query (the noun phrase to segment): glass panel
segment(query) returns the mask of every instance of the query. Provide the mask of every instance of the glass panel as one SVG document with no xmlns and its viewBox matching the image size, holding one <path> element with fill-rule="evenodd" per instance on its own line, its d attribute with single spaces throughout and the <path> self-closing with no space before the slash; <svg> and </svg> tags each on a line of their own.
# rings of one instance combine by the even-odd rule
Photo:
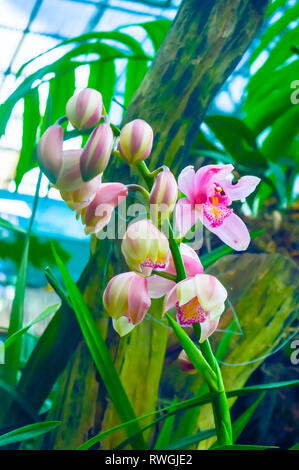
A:
<svg viewBox="0 0 299 470">
<path fill-rule="evenodd" d="M 0 25 L 8 26 L 14 29 L 25 29 L 28 23 L 31 13 L 33 7 L 37 0 L 0 0 L 0 12 L 1 10 L 0 19 Z"/>
<path fill-rule="evenodd" d="M 91 18 L 97 11 L 94 5 L 73 2 L 61 0 L 44 0 L 36 18 L 33 22 L 30 29 L 31 31 L 52 34 L 59 34 L 65 37 L 71 37 L 82 34 L 85 30 L 86 26 Z"/>
</svg>

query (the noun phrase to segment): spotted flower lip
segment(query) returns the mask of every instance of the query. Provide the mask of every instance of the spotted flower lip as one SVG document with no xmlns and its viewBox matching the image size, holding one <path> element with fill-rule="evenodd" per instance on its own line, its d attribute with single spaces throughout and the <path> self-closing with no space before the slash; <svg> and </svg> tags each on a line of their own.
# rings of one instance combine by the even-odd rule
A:
<svg viewBox="0 0 299 470">
<path fill-rule="evenodd" d="M 174 307 L 177 309 L 177 321 L 182 327 L 191 326 L 196 323 L 200 323 L 201 327 L 201 333 L 200 342 L 202 342 L 210 336 L 214 332 L 218 325 L 219 319 L 225 308 L 224 304 L 227 297 L 227 291 L 217 278 L 211 275 L 205 274 L 196 274 L 196 275 L 180 282 L 174 286 L 166 296 L 164 300 L 164 313 Z"/>
<path fill-rule="evenodd" d="M 177 226 L 181 236 L 187 233 L 195 223 L 199 220 L 212 232 L 216 234 L 224 243 L 238 251 L 246 250 L 250 242 L 250 236 L 247 228 L 243 221 L 229 207 L 233 201 L 243 199 L 253 192 L 260 181 L 260 178 L 253 176 L 246 176 L 242 177 L 236 182 L 232 182 L 232 171 L 234 168 L 231 164 L 225 165 L 205 165 L 195 172 L 193 166 L 186 167 L 180 174 L 178 180 L 178 188 L 187 196 L 179 200 L 176 206 L 176 212 L 175 217 Z"/>
<path fill-rule="evenodd" d="M 121 246 L 122 252 L 130 269 L 141 273 L 146 276 L 150 275 L 153 269 L 158 270 L 163 270 L 168 266 L 169 250 L 169 243 L 165 235 L 156 228 L 149 220 L 144 219 L 133 223 L 128 227 Z"/>
</svg>

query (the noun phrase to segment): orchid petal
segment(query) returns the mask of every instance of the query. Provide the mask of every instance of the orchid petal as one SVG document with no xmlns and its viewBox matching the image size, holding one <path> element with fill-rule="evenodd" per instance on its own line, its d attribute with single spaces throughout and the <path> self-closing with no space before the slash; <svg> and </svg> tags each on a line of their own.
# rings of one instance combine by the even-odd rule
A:
<svg viewBox="0 0 299 470">
<path fill-rule="evenodd" d="M 177 202 L 175 212 L 175 218 L 176 224 L 179 230 L 179 233 L 181 237 L 185 235 L 195 224 L 197 221 L 202 219 L 202 207 L 198 205 L 194 207 L 190 201 L 186 198 L 182 198 Z"/>
<path fill-rule="evenodd" d="M 228 194 L 232 201 L 237 200 L 241 200 L 245 198 L 253 192 L 256 188 L 260 181 L 260 178 L 253 176 L 248 175 L 240 178 L 234 185 L 229 180 L 225 179 L 218 182 L 224 190 L 224 192 Z"/>
<path fill-rule="evenodd" d="M 147 284 L 149 296 L 152 298 L 158 298 L 162 297 L 166 294 L 171 291 L 171 290 L 175 285 L 175 281 L 170 280 L 157 275 L 154 275 L 147 278 Z"/>
<path fill-rule="evenodd" d="M 241 251 L 246 250 L 250 242 L 250 235 L 246 226 L 244 222 L 243 222 L 236 214 L 232 213 L 224 219 L 222 224 L 214 228 L 205 216 L 203 222 L 209 230 L 215 234 L 226 244 L 237 251 Z"/>
<path fill-rule="evenodd" d="M 217 309 L 217 315 L 219 311 L 218 305 L 222 305 L 224 307 L 224 303 L 227 297 L 227 292 L 223 285 L 219 281 L 216 277 L 206 274 L 199 274 L 194 277 L 194 283 L 196 290 L 195 294 L 197 297 L 199 302 L 204 309 L 211 312 L 215 309 Z M 222 313 L 223 309 L 220 314 Z"/>
<path fill-rule="evenodd" d="M 147 287 L 147 283 L 146 278 L 135 274 L 133 278 L 129 287 L 128 294 L 128 312 L 131 322 L 135 325 L 142 321 L 149 308 L 151 304 L 151 300 L 148 293 Z"/>
<path fill-rule="evenodd" d="M 127 315 L 124 315 L 117 319 L 112 319 L 112 322 L 114 330 L 118 333 L 120 337 L 122 337 L 126 335 L 133 330 L 135 326 L 129 319 Z"/>
<path fill-rule="evenodd" d="M 200 343 L 204 342 L 217 328 L 219 322 L 219 318 L 215 320 L 210 320 L 208 317 L 205 322 L 201 323 L 201 332 Z"/>
<path fill-rule="evenodd" d="M 186 195 L 188 198 L 192 199 L 194 187 L 194 182 L 195 174 L 194 167 L 192 166 L 188 166 L 182 170 L 178 178 L 178 187 L 182 193 Z"/>
</svg>

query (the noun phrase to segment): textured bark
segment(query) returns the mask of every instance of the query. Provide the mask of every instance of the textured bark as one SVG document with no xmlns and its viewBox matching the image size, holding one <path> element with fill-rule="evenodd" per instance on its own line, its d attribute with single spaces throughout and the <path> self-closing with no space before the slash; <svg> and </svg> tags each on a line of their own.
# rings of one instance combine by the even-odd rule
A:
<svg viewBox="0 0 299 470">
<path fill-rule="evenodd" d="M 252 40 L 263 17 L 267 1 L 229 0 L 209 1 L 185 0 L 154 62 L 134 96 L 125 116 L 125 122 L 140 117 L 148 121 L 155 131 L 154 153 L 151 157 L 151 167 L 160 164 L 170 165 L 173 159 L 183 161 L 188 154 L 208 106 L 216 93 L 234 69 Z"/>
<path fill-rule="evenodd" d="M 125 122 L 138 116 L 148 120 L 155 130 L 154 152 L 151 165 L 170 164 L 173 157 L 181 161 L 185 158 L 194 139 L 208 105 L 218 90 L 237 64 L 254 36 L 261 22 L 267 1 L 230 0 L 207 1 L 185 0 L 155 60 L 134 97 L 126 113 Z M 161 332 L 160 325 L 154 322 L 146 322 L 134 330 L 131 337 L 117 353 L 116 362 L 121 371 L 121 377 L 129 395 L 137 405 L 136 412 L 141 413 L 155 408 L 167 334 Z M 38 410 L 79 342 L 80 335 L 76 321 L 69 311 L 66 317 L 62 310 L 49 325 L 40 344 L 36 348 L 27 365 L 19 386 L 19 392 L 34 409 Z M 98 307 L 103 285 L 101 274 L 107 254 L 107 245 L 101 242 L 88 271 L 81 284 L 82 289 L 88 287 L 85 297 L 97 318 L 101 314 Z M 111 426 L 117 419 L 109 404 L 106 412 L 105 421 Z M 50 375 L 40 383 L 39 371 L 41 367 L 45 370 L 50 367 Z M 138 342 L 138 331 L 149 339 L 144 348 Z M 49 345 L 41 351 L 41 347 L 47 345 L 48 338 L 55 336 L 55 349 Z M 141 387 L 140 375 L 136 372 L 142 370 L 147 383 Z M 53 360 L 60 351 L 62 355 L 62 361 Z M 80 355 L 82 350 L 78 348 L 74 355 Z M 13 412 L 13 420 L 21 417 Z M 149 397 L 150 402 L 143 400 L 144 396 Z M 86 429 L 91 421 L 87 418 Z M 130 369 L 133 373 L 128 380 Z M 71 327 L 72 337 L 68 336 Z M 139 350 L 134 349 L 138 343 Z M 161 344 L 157 351 L 157 343 Z M 78 359 L 73 359 L 76 365 Z"/>
</svg>

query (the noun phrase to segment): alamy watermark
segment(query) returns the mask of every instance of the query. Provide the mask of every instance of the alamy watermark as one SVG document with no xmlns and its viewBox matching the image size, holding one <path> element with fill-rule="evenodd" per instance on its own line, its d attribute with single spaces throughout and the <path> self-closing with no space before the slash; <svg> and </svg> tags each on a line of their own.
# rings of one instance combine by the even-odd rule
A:
<svg viewBox="0 0 299 470">
<path fill-rule="evenodd" d="M 291 82 L 290 87 L 295 90 L 291 93 L 290 98 L 291 103 L 295 105 L 299 103 L 299 80 L 295 80 Z"/>
</svg>

